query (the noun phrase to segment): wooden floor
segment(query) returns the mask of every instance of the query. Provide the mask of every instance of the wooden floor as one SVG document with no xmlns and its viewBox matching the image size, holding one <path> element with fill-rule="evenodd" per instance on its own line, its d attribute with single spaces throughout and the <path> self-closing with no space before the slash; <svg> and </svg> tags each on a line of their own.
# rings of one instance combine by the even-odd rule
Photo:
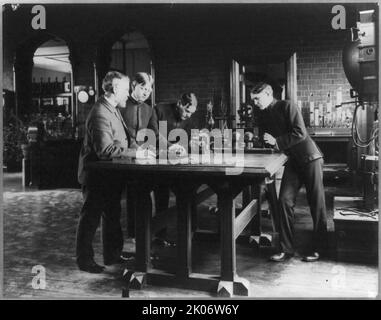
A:
<svg viewBox="0 0 381 320">
<path fill-rule="evenodd" d="M 93 298 L 112 299 L 121 298 L 123 283 L 121 275 L 125 267 L 133 267 L 132 265 L 107 267 L 104 273 L 97 275 L 89 274 L 78 270 L 75 263 L 75 237 L 78 215 L 82 202 L 81 191 L 73 189 L 41 190 L 22 189 L 20 174 L 4 173 L 4 298 Z M 353 191 L 343 186 L 326 187 L 327 204 L 329 217 L 330 251 L 329 256 L 315 263 L 303 263 L 298 256 L 284 263 L 273 263 L 268 261 L 270 250 L 260 249 L 249 243 L 237 243 L 237 273 L 251 282 L 251 297 L 259 298 L 328 297 L 375 297 L 378 292 L 378 266 L 365 264 L 337 262 L 335 256 L 335 245 L 333 239 L 332 203 L 333 195 L 353 195 Z M 218 242 L 194 241 L 194 271 L 219 274 L 219 251 Z M 148 286 L 143 290 L 130 290 L 130 298 L 185 298 L 190 299 L 214 297 L 211 293 L 160 287 Z M 305 194 L 303 190 L 299 197 L 296 212 L 296 244 L 301 253 L 309 238 L 312 224 L 305 198 Z M 155 248 L 154 250 L 160 258 L 157 263 L 158 267 L 170 269 L 176 262 L 174 258 L 174 249 Z M 208 206 L 212 205 L 214 198 L 200 206 L 200 223 L 202 227 L 216 228 L 217 218 L 209 214 Z M 46 289 L 33 289 L 32 282 L 36 274 L 32 273 L 32 268 L 37 265 L 44 266 L 46 274 Z M 94 244 L 96 255 L 95 260 L 102 264 L 100 236 L 98 231 Z M 126 238 L 124 250 L 134 252 L 134 241 Z M 174 222 L 169 229 L 171 238 L 175 239 Z M 270 225 L 270 220 L 264 219 L 264 228 Z M 126 224 L 123 218 L 122 222 L 125 229 Z"/>
</svg>

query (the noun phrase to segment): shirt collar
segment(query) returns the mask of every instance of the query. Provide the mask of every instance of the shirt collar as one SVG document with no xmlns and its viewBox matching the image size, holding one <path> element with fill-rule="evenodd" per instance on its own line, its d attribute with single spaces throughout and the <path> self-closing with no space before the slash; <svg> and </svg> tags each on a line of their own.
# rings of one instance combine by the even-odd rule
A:
<svg viewBox="0 0 381 320">
<path fill-rule="evenodd" d="M 277 100 L 278 99 L 273 98 L 272 102 L 270 103 L 268 107 L 261 111 L 270 112 L 275 104 L 276 104 Z"/>
<path fill-rule="evenodd" d="M 181 121 L 182 120 L 181 118 L 181 114 L 180 105 L 179 107 L 178 103 L 174 103 L 174 111 L 175 117 L 177 121 Z"/>
<path fill-rule="evenodd" d="M 276 98 L 273 98 L 273 100 L 270 104 L 269 107 L 272 107 L 276 104 L 277 100 Z"/>
<path fill-rule="evenodd" d="M 143 103 L 137 101 L 137 100 L 132 97 L 132 94 L 131 96 L 130 94 L 129 99 L 132 103 L 138 105 Z"/>
</svg>

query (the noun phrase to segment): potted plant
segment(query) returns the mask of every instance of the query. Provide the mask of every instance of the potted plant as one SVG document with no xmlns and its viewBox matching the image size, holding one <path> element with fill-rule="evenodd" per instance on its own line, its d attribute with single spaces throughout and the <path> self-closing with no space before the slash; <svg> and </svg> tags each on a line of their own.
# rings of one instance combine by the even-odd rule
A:
<svg viewBox="0 0 381 320">
<path fill-rule="evenodd" d="M 29 141 L 28 137 L 27 130 L 26 128 L 20 128 L 19 137 L 18 143 L 22 152 L 23 158 L 28 158 L 29 145 Z"/>
<path fill-rule="evenodd" d="M 4 140 L 3 155 L 3 161 L 6 168 L 8 172 L 14 172 L 21 171 L 22 166 L 23 152 L 26 154 L 27 152 L 28 139 L 27 138 L 27 132 L 26 128 L 20 125 L 9 123 L 4 126 L 3 133 Z"/>
</svg>

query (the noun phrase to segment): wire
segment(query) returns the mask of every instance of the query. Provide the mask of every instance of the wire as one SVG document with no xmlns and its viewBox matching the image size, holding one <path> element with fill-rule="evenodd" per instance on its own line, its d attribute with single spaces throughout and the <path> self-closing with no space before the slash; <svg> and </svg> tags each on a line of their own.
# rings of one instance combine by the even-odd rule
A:
<svg viewBox="0 0 381 320">
<path fill-rule="evenodd" d="M 352 121 L 351 134 L 352 132 L 352 138 L 356 146 L 359 147 L 363 148 L 367 147 L 374 141 L 375 141 L 375 145 L 378 149 L 379 142 L 378 144 L 378 134 L 379 130 L 378 127 L 374 128 L 371 133 L 371 137 L 367 140 L 366 139 L 362 139 L 358 128 L 357 112 L 359 107 L 361 106 L 356 98 L 355 104 L 355 108 Z"/>
<path fill-rule="evenodd" d="M 370 210 L 365 208 L 351 207 L 340 207 L 335 209 L 339 210 L 348 211 L 362 213 L 366 213 L 374 215 L 374 214 L 378 214 L 379 210 L 378 209 Z"/>
<path fill-rule="evenodd" d="M 374 219 L 377 219 L 376 215 L 378 216 L 379 211 L 377 210 L 379 209 L 371 210 L 360 210 L 359 208 L 351 207 L 344 207 L 342 208 L 337 208 L 335 209 L 339 211 L 339 214 L 345 216 L 354 215 L 362 217 L 366 217 Z"/>
</svg>

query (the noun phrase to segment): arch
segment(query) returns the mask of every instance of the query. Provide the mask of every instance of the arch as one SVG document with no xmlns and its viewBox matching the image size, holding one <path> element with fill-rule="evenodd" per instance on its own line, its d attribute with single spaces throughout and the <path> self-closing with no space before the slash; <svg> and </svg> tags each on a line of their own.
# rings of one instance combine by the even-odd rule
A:
<svg viewBox="0 0 381 320">
<path fill-rule="evenodd" d="M 69 50 L 69 59 L 72 65 L 72 72 L 74 73 L 75 58 L 73 54 L 75 52 L 72 45 L 73 41 L 67 37 L 47 32 L 40 32 L 37 34 L 21 41 L 16 47 L 14 55 L 14 70 L 16 99 L 16 113 L 18 116 L 27 113 L 32 102 L 32 81 L 33 57 L 36 50 L 44 43 L 50 40 L 57 39 L 62 39 L 66 44 Z"/>
</svg>

